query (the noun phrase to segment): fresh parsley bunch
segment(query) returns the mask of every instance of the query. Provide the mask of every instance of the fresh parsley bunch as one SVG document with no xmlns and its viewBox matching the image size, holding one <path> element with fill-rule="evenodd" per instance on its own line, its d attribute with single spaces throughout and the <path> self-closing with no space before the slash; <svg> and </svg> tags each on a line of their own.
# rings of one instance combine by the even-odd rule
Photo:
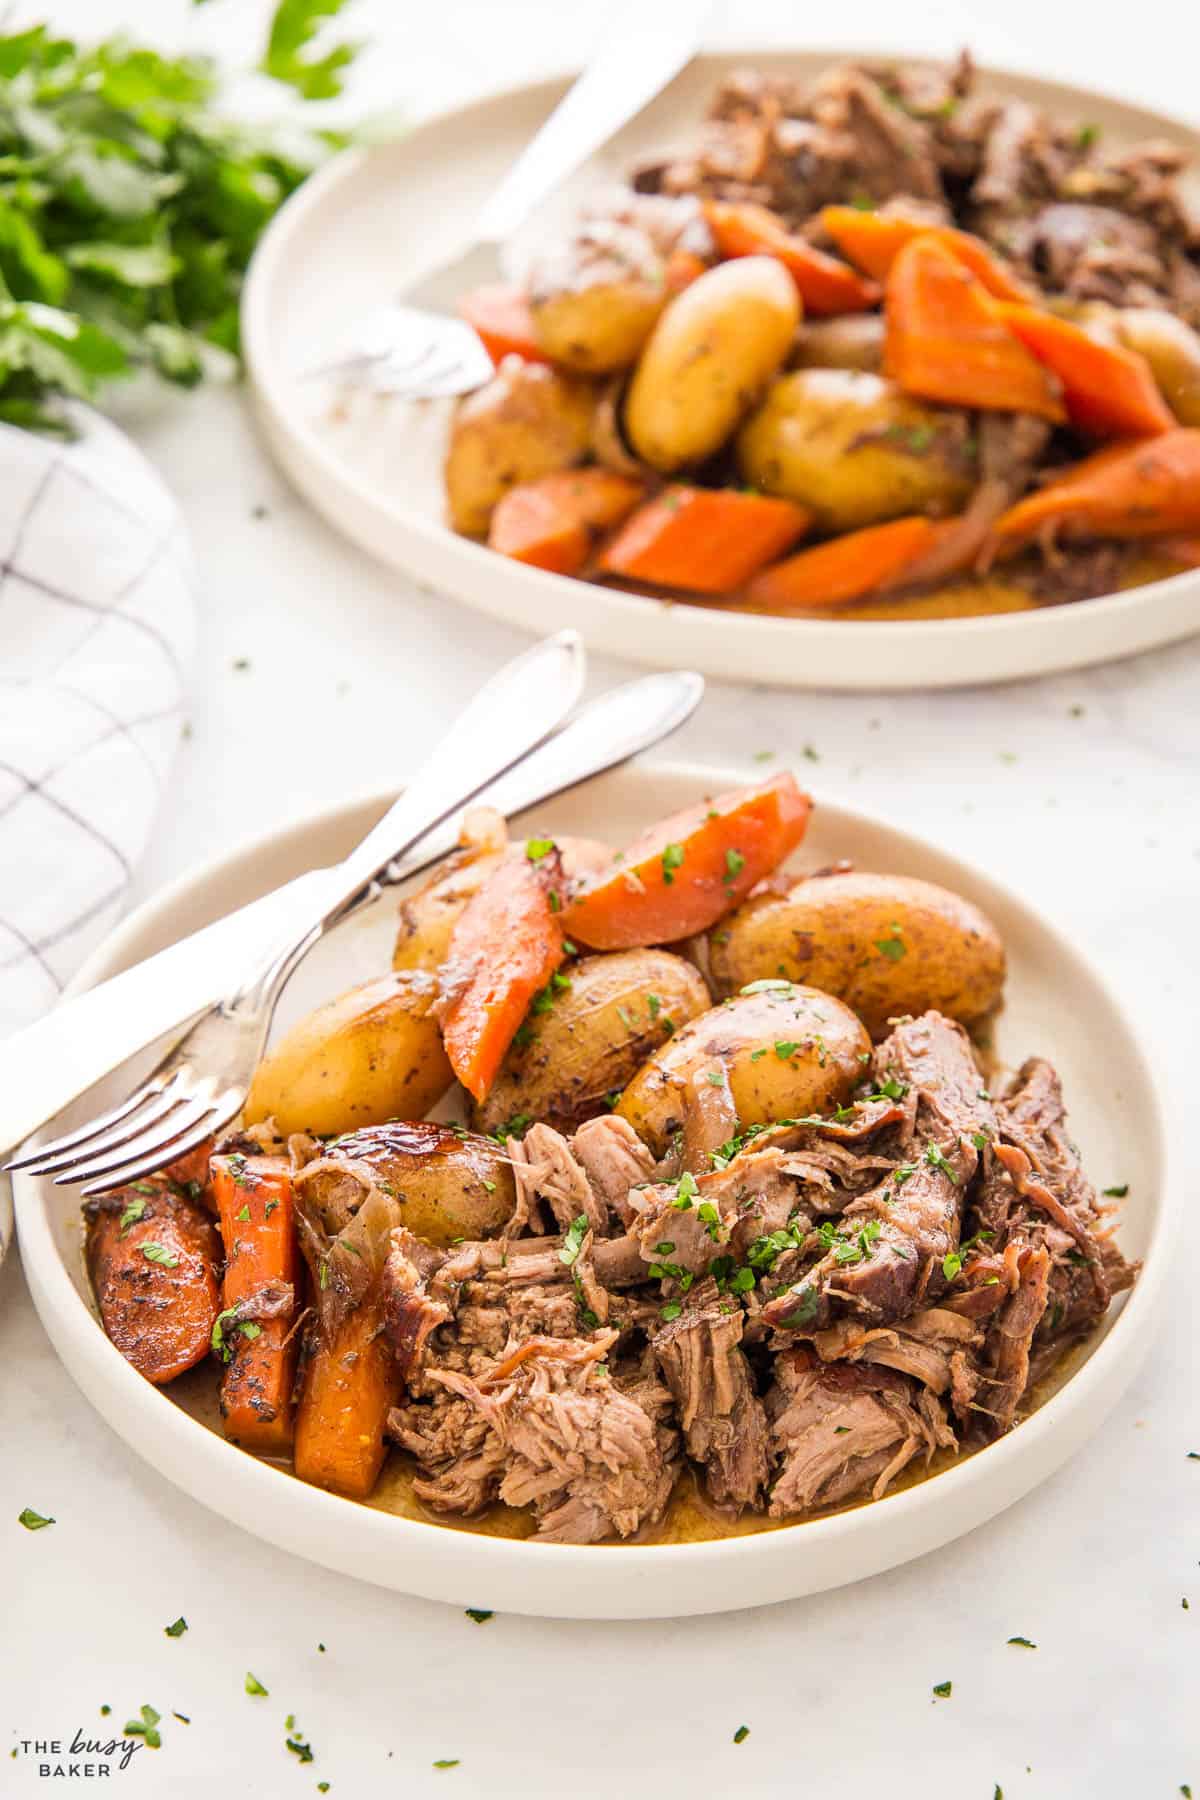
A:
<svg viewBox="0 0 1200 1800">
<path fill-rule="evenodd" d="M 206 58 L 169 58 L 119 39 L 84 48 L 42 26 L 0 35 L 0 419 L 19 426 L 68 431 L 62 397 L 93 398 L 101 382 L 147 368 L 186 388 L 202 380 L 208 346 L 238 356 L 238 303 L 246 266 L 262 231 L 284 200 L 341 141 L 335 134 L 288 124 L 244 127 L 216 111 L 217 74 Z M 344 0 L 280 0 L 261 67 L 311 100 L 334 96 L 354 49 L 342 44 L 320 56 L 310 48 L 319 21 L 338 12 Z"/>
</svg>

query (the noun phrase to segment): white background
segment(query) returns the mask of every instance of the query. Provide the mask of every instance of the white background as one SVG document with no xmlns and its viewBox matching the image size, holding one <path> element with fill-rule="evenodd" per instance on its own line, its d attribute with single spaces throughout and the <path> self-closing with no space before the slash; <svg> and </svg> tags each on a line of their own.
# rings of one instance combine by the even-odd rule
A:
<svg viewBox="0 0 1200 1800">
<path fill-rule="evenodd" d="M 8 1758 L 18 1740 L 99 1728 L 102 1702 L 119 1724 L 149 1701 L 164 1715 L 164 1745 L 112 1779 L 129 1795 L 311 1795 L 322 1778 L 336 1796 L 734 1793 L 930 1796 L 930 1800 L 1030 1800 L 1200 1792 L 1200 1461 L 1200 1367 L 1188 1242 L 1182 1243 L 1174 1306 L 1148 1364 L 1104 1433 L 1064 1472 L 989 1527 L 902 1570 L 830 1596 L 714 1619 L 614 1627 L 495 1618 L 486 1624 L 319 1571 L 230 1528 L 147 1470 L 89 1410 L 60 1367 L 35 1318 L 15 1258 L 0 1273 L 0 1793 L 41 1793 L 34 1760 Z M 1077 677 L 1002 689 L 886 698 L 717 689 L 673 750 L 749 772 L 755 751 L 818 752 L 804 772 L 820 796 L 883 813 L 1019 885 L 1105 965 L 1156 1036 L 1179 1106 L 1194 1111 L 1200 875 L 1200 647 L 1193 643 Z M 403 775 L 428 734 L 519 641 L 513 632 L 409 586 L 339 541 L 288 493 L 260 449 L 238 394 L 157 399 L 132 426 L 179 496 L 203 561 L 204 598 L 192 728 L 140 886 L 144 894 L 255 831 Z M 982 59 L 1113 89 L 1195 118 L 1197 24 L 1172 0 L 1101 10 L 1069 0 L 924 6 L 916 17 L 876 0 L 831 9 L 744 0 L 714 9 L 713 43 L 808 41 L 949 51 L 968 41 Z M 460 96 L 577 61 L 612 10 L 551 0 L 359 0 L 347 24 L 372 45 L 352 90 L 352 111 L 400 104 L 411 118 Z M 259 1 L 78 0 L 46 9 L 67 30 L 126 29 L 251 60 L 268 8 Z M 300 1767 L 283 1747 L 287 1712 L 312 1740 L 318 1760 Z M 28 1535 L 14 1520 L 25 1504 L 58 1518 L 53 1529 Z M 268 1700 L 243 1695 L 247 1668 L 271 1690 Z M 162 1628 L 182 1612 L 189 1633 L 169 1641 Z M 931 1685 L 949 1678 L 953 1697 L 935 1702 Z M 1006 1646 L 1015 1633 L 1037 1641 L 1036 1652 Z"/>
</svg>

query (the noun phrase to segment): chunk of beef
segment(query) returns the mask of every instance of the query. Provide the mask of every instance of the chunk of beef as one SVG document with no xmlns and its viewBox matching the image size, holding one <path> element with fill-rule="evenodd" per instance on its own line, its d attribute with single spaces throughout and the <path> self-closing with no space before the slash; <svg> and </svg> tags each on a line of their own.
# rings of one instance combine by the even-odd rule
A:
<svg viewBox="0 0 1200 1800">
<path fill-rule="evenodd" d="M 998 1435 L 1010 1429 L 1030 1379 L 1030 1354 L 1035 1333 L 1045 1313 L 1049 1294 L 1050 1256 L 1044 1244 L 1022 1248 L 1013 1243 L 1009 1249 L 1016 1252 L 1017 1284 L 994 1316 L 988 1330 L 981 1362 L 981 1375 L 972 1402 L 975 1415 L 989 1435 Z"/>
<path fill-rule="evenodd" d="M 880 84 L 862 69 L 848 64 L 831 69 L 816 82 L 808 104 L 815 122 L 842 150 L 844 199 L 851 191 L 881 202 L 897 194 L 930 201 L 944 201 L 944 193 L 929 127 L 887 96 Z M 846 181 L 854 182 L 853 190 L 847 190 Z"/>
<path fill-rule="evenodd" d="M 504 1449 L 472 1404 L 443 1388 L 427 1401 L 407 1401 L 389 1411 L 388 1436 L 416 1459 L 422 1472 L 412 1484 L 415 1496 L 434 1511 L 468 1517 L 478 1513 L 496 1499 L 507 1461 Z"/>
<path fill-rule="evenodd" d="M 715 1503 L 740 1510 L 759 1505 L 769 1474 L 767 1421 L 741 1344 L 744 1323 L 742 1311 L 733 1301 L 714 1301 L 702 1307 L 692 1308 L 660 1329 L 652 1343 L 663 1377 L 676 1401 L 688 1455 L 704 1466 L 708 1489 Z"/>
<path fill-rule="evenodd" d="M 872 1065 L 879 1084 L 895 1080 L 905 1088 L 906 1123 L 896 1128 L 898 1145 L 907 1157 L 886 1180 L 845 1208 L 841 1230 L 820 1262 L 764 1309 L 764 1320 L 773 1327 L 810 1333 L 847 1314 L 878 1324 L 901 1319 L 936 1297 L 945 1287 L 944 1261 L 958 1246 L 963 1203 L 980 1158 L 976 1141 L 995 1129 L 991 1103 L 982 1097 L 981 1077 L 965 1034 L 958 1025 L 933 1012 L 900 1023 L 876 1050 Z"/>
<path fill-rule="evenodd" d="M 608 1208 L 593 1188 L 565 1137 L 547 1124 L 533 1123 L 522 1140 L 508 1139 L 509 1151 L 517 1188 L 517 1205 L 506 1234 L 515 1235 L 527 1226 L 536 1231 L 543 1228 L 538 1221 L 538 1201 L 545 1201 L 560 1229 L 565 1231 L 579 1215 L 585 1216 L 591 1228 L 601 1233 L 608 1230 Z"/>
<path fill-rule="evenodd" d="M 509 1505 L 534 1507 L 540 1541 L 594 1543 L 614 1534 L 626 1537 L 661 1518 L 670 1494 L 674 1474 L 662 1456 L 653 1421 L 637 1402 L 617 1387 L 603 1362 L 617 1335 L 611 1331 L 584 1342 L 532 1338 L 512 1353 L 482 1383 L 449 1371 L 438 1376 L 443 1384 L 471 1407 L 502 1452 L 504 1467 L 497 1493 Z"/>
<path fill-rule="evenodd" d="M 912 1379 L 893 1370 L 843 1362 L 823 1364 L 813 1350 L 803 1347 L 781 1352 L 775 1363 L 775 1383 L 767 1395 L 766 1408 L 771 1424 L 771 1448 L 780 1470 L 772 1489 L 769 1510 L 774 1517 L 792 1516 L 847 1501 L 866 1490 L 879 1499 L 898 1473 L 919 1453 L 929 1459 L 938 1447 L 954 1448 L 956 1442 L 938 1399 Z"/>
<path fill-rule="evenodd" d="M 654 1180 L 655 1164 L 651 1152 L 628 1122 L 615 1114 L 607 1114 L 588 1121 L 579 1127 L 571 1140 L 571 1153 L 583 1169 L 597 1201 L 627 1227 L 637 1214 L 630 1200 L 630 1190 Z"/>
<path fill-rule="evenodd" d="M 428 1281 L 444 1260 L 441 1253 L 401 1226 L 391 1232 L 389 1253 L 383 1268 L 383 1305 L 385 1326 L 395 1355 L 397 1371 L 407 1384 L 421 1363 L 430 1334 L 453 1317 L 451 1306 L 445 1301 L 433 1299 L 428 1290 Z"/>
<path fill-rule="evenodd" d="M 848 1318 L 814 1336 L 814 1346 L 823 1361 L 865 1362 L 891 1368 L 914 1378 L 940 1397 L 953 1389 L 957 1378 L 961 1389 L 964 1377 L 957 1364 L 983 1343 L 983 1335 L 971 1320 L 941 1306 L 914 1313 L 898 1325 L 868 1328 Z"/>
</svg>

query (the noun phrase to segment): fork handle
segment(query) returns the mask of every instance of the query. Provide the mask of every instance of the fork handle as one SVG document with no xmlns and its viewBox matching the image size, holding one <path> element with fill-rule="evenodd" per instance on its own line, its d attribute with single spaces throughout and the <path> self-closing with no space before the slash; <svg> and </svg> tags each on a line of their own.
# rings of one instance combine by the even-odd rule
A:
<svg viewBox="0 0 1200 1800">
<path fill-rule="evenodd" d="M 536 134 L 483 208 L 476 225 L 475 240 L 486 245 L 503 243 L 545 195 L 574 171 L 658 94 L 693 56 L 713 0 L 631 0 L 618 17 L 606 25 L 602 47 Z"/>
</svg>

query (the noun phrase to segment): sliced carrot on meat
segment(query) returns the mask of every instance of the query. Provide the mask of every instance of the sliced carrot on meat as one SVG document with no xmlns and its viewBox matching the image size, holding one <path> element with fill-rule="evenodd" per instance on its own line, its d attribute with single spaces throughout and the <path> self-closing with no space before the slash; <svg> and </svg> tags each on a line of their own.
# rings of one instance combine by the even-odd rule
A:
<svg viewBox="0 0 1200 1800">
<path fill-rule="evenodd" d="M 225 1363 L 219 1407 L 227 1438 L 262 1455 L 284 1454 L 292 1442 L 292 1397 L 297 1361 L 297 1341 L 293 1328 L 298 1310 L 299 1263 L 290 1166 L 284 1157 L 231 1155 L 212 1158 L 212 1183 L 226 1255 L 222 1300 L 213 1346 Z"/>
<path fill-rule="evenodd" d="M 550 845 L 538 860 L 547 864 L 544 877 L 529 853 L 542 848 L 539 840 L 531 840 L 524 858 L 505 859 L 470 900 L 453 927 L 446 967 L 455 996 L 442 1022 L 446 1053 L 460 1083 L 479 1101 L 483 1101 L 536 993 L 546 985 L 564 957 L 563 931 L 550 899 L 562 905 L 554 881 L 557 856 Z"/>
<path fill-rule="evenodd" d="M 786 771 L 761 784 L 736 790 L 665 819 L 634 841 L 607 872 L 593 878 L 575 895 L 566 912 L 569 934 L 595 950 L 613 950 L 672 942 L 708 928 L 785 859 L 803 838 L 813 803 Z"/>
<path fill-rule="evenodd" d="M 604 550 L 599 563 L 600 572 L 699 593 L 726 593 L 740 586 L 759 569 L 789 548 L 808 528 L 812 518 L 807 510 L 789 501 L 727 489 L 713 490 L 675 485 L 634 513 Z"/>
<path fill-rule="evenodd" d="M 929 399 L 963 407 L 1027 412 L 1061 423 L 1066 417 L 1057 381 L 1011 331 L 996 302 L 957 258 L 927 235 L 916 238 L 898 253 L 887 281 L 883 372 L 907 392 Z"/>
<path fill-rule="evenodd" d="M 1080 430 L 1100 438 L 1152 435 L 1173 429 L 1176 421 L 1161 395 L 1146 359 L 1133 350 L 1100 342 L 1074 323 L 1029 305 L 1001 304 L 1000 311 L 1005 322 L 1026 347 L 1060 381 L 1070 422 Z"/>
<path fill-rule="evenodd" d="M 586 560 L 596 533 L 621 523 L 647 491 L 643 482 L 599 467 L 558 472 L 512 488 L 501 500 L 492 515 L 488 538 L 489 546 L 513 559 L 554 572 L 576 574 Z"/>
<path fill-rule="evenodd" d="M 991 543 L 1000 554 L 1016 549 L 1032 538 L 1055 532 L 1068 536 L 1138 539 L 1200 530 L 1200 429 L 1178 428 L 1157 436 L 1100 450 L 1004 513 L 993 528 Z"/>
<path fill-rule="evenodd" d="M 882 296 L 878 284 L 791 231 L 777 215 L 757 203 L 703 202 L 704 214 L 723 258 L 762 254 L 773 256 L 789 270 L 807 312 L 823 316 L 867 310 L 878 304 Z"/>
<path fill-rule="evenodd" d="M 970 270 L 993 297 L 1021 303 L 1031 298 L 1030 290 L 1010 273 L 982 239 L 953 227 L 932 225 L 915 219 L 864 211 L 848 206 L 827 206 L 821 211 L 820 222 L 850 262 L 880 282 L 885 282 L 900 251 L 917 237 L 930 238 Z"/>
<path fill-rule="evenodd" d="M 217 1277 L 219 1239 L 211 1217 L 196 1200 L 162 1176 L 131 1185 L 85 1208 L 87 1264 L 106 1334 L 130 1364 L 156 1386 L 170 1381 L 207 1357 L 219 1307 Z"/>
<path fill-rule="evenodd" d="M 545 363 L 551 361 L 540 346 L 527 295 L 522 289 L 507 284 L 497 283 L 483 286 L 461 297 L 458 303 L 459 314 L 475 329 L 496 366 L 507 354 L 517 354 L 527 361 Z"/>
<path fill-rule="evenodd" d="M 804 550 L 764 571 L 746 588 L 746 602 L 773 610 L 808 610 L 841 605 L 897 583 L 906 569 L 930 553 L 951 521 L 936 521 L 912 515 L 852 532 Z"/>
<path fill-rule="evenodd" d="M 330 1342 L 319 1341 L 305 1365 L 295 1423 L 293 1466 L 298 1478 L 359 1501 L 370 1496 L 386 1455 L 385 1432 L 388 1412 L 399 1398 L 401 1381 L 385 1331 L 381 1298 L 373 1293 L 345 1318 Z"/>
</svg>

